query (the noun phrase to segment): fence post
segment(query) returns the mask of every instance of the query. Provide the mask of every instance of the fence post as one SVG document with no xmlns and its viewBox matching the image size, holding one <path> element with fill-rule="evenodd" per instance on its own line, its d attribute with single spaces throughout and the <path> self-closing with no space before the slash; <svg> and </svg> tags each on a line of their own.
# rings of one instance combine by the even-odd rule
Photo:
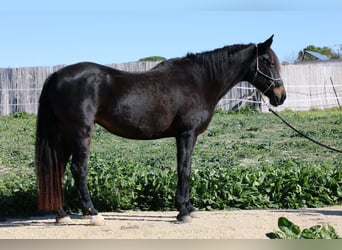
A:
<svg viewBox="0 0 342 250">
<path fill-rule="evenodd" d="M 341 108 L 341 107 L 338 97 L 337 92 L 334 85 L 332 78 L 331 76 L 330 79 L 334 92 L 334 93 L 336 97 L 336 98 L 339 108 Z"/>
</svg>

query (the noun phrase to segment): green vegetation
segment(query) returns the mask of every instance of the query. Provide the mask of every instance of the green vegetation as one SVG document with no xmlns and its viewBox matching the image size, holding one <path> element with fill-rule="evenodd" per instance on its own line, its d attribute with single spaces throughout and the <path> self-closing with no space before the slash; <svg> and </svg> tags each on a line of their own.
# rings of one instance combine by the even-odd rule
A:
<svg viewBox="0 0 342 250">
<path fill-rule="evenodd" d="M 326 56 L 331 59 L 340 59 L 341 57 L 340 53 L 335 51 L 331 48 L 326 46 L 320 47 L 315 46 L 313 45 L 309 45 L 301 51 L 299 51 L 297 60 L 302 61 L 313 61 L 317 60 L 317 59 L 310 55 L 306 54 L 305 55 L 303 54 L 305 50 L 310 51 L 317 52 L 321 54 Z"/>
<path fill-rule="evenodd" d="M 268 233 L 265 235 L 271 239 L 341 239 L 337 234 L 333 226 L 329 225 L 318 225 L 310 227 L 311 228 L 301 230 L 299 226 L 290 221 L 286 218 L 281 216 L 278 220 L 278 227 L 279 227 L 281 231 L 279 231 Z"/>
<path fill-rule="evenodd" d="M 140 63 L 142 61 L 163 61 L 167 59 L 165 57 L 157 56 L 149 56 L 151 57 L 147 57 L 139 59 Z"/>
<path fill-rule="evenodd" d="M 342 192 L 342 155 L 321 148 L 302 138 L 286 127 L 273 115 L 247 110 L 236 113 L 217 111 L 207 131 L 199 137 L 194 151 L 191 193 L 195 206 L 201 209 L 258 208 L 291 208 L 314 207 L 341 204 Z M 173 210 L 176 185 L 176 155 L 175 142 L 173 138 L 151 141 L 133 141 L 114 136 L 98 125 L 94 132 L 89 163 L 88 184 L 95 206 L 101 211 L 110 211 L 122 209 L 161 210 Z M 30 215 L 36 212 L 36 196 L 34 165 L 35 116 L 22 113 L 18 113 L 13 115 L 0 117 L 0 208 L 0 217 Z M 281 113 L 289 122 L 312 137 L 336 148 L 342 149 L 342 113 L 338 109 L 325 111 L 295 112 L 287 111 Z M 65 182 L 66 207 L 77 212 L 80 206 L 68 167 Z"/>
</svg>

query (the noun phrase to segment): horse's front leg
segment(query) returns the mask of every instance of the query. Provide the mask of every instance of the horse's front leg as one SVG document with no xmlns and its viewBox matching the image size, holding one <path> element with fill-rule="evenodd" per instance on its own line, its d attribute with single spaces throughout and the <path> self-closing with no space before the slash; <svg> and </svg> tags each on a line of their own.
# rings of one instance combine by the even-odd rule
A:
<svg viewBox="0 0 342 250">
<path fill-rule="evenodd" d="M 193 131 L 189 131 L 182 134 L 176 138 L 177 148 L 177 165 L 178 181 L 175 202 L 176 207 L 179 212 L 177 216 L 177 220 L 185 222 L 189 222 L 194 215 L 193 212 L 197 210 L 193 206 L 190 201 L 190 185 L 191 163 L 191 158 L 193 150 L 197 137 Z"/>
<path fill-rule="evenodd" d="M 87 165 L 89 149 L 90 142 L 90 138 L 86 138 L 84 139 L 78 139 L 74 144 L 72 156 L 71 172 L 75 181 L 75 184 L 79 194 L 82 207 L 83 217 L 91 219 L 90 223 L 93 225 L 104 225 L 104 220 L 102 216 L 98 214 L 97 210 L 95 209 L 91 199 L 87 184 Z"/>
</svg>

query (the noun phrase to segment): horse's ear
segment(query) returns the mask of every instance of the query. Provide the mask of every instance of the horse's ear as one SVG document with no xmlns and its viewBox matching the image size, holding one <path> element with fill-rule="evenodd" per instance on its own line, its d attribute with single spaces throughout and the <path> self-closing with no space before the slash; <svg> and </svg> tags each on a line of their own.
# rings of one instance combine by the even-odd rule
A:
<svg viewBox="0 0 342 250">
<path fill-rule="evenodd" d="M 271 36 L 271 37 L 264 42 L 263 43 L 259 43 L 258 46 L 258 50 L 259 54 L 265 54 L 267 50 L 271 47 L 273 41 L 273 37 L 274 35 Z"/>
</svg>

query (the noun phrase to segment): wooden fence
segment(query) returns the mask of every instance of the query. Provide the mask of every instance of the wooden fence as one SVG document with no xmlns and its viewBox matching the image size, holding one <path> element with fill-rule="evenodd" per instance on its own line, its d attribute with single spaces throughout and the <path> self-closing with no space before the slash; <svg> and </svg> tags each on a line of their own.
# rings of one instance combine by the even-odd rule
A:
<svg viewBox="0 0 342 250">
<path fill-rule="evenodd" d="M 48 75 L 65 66 L 60 64 L 59 66 L 49 67 L 38 67 L 16 68 L 0 68 L 0 115 L 6 115 L 17 112 L 36 113 L 38 108 L 38 102 L 42 86 Z M 256 92 L 254 88 L 247 82 L 241 83 L 232 90 L 220 103 L 221 108 L 226 109 L 237 109 L 242 106 L 248 104 L 248 100 L 256 99 L 253 96 Z M 131 63 L 111 64 L 108 66 L 122 70 L 134 72 L 138 72 L 145 71 L 155 66 L 159 62 L 129 62 Z M 259 104 L 253 103 L 250 105 L 257 105 Z"/>
<path fill-rule="evenodd" d="M 287 101 L 275 110 L 282 110 L 287 109 L 296 110 L 323 109 L 342 105 L 342 63 L 327 64 L 283 65 L 281 74 L 287 91 Z M 0 115 L 5 115 L 17 112 L 37 113 L 37 111 L 40 92 L 43 84 L 48 75 L 64 66 L 64 65 L 50 67 L 9 68 L 0 68 Z M 238 109 L 247 105 L 259 108 L 266 111 L 265 107 L 261 104 L 259 92 L 247 82 L 242 82 L 237 85 L 220 100 L 218 107 L 225 110 L 234 109 Z M 155 66 L 159 62 L 131 62 L 133 63 L 111 64 L 110 66 L 121 70 L 130 71 L 145 71 Z"/>
<path fill-rule="evenodd" d="M 0 115 L 5 115 L 18 112 L 36 113 L 38 108 L 38 102 L 41 90 L 45 80 L 50 74 L 65 66 L 66 65 L 57 65 L 59 66 L 47 67 L 37 67 L 15 68 L 0 68 Z M 121 70 L 132 71 L 145 71 L 157 64 L 154 62 L 131 62 L 133 63 L 111 64 L 110 66 Z"/>
<path fill-rule="evenodd" d="M 336 62 L 334 63 L 317 63 L 305 64 L 283 65 L 281 74 L 287 93 L 287 98 L 284 104 L 275 109 L 279 111 L 285 109 L 296 110 L 325 109 L 335 107 L 340 107 L 342 104 L 342 62 Z"/>
</svg>

